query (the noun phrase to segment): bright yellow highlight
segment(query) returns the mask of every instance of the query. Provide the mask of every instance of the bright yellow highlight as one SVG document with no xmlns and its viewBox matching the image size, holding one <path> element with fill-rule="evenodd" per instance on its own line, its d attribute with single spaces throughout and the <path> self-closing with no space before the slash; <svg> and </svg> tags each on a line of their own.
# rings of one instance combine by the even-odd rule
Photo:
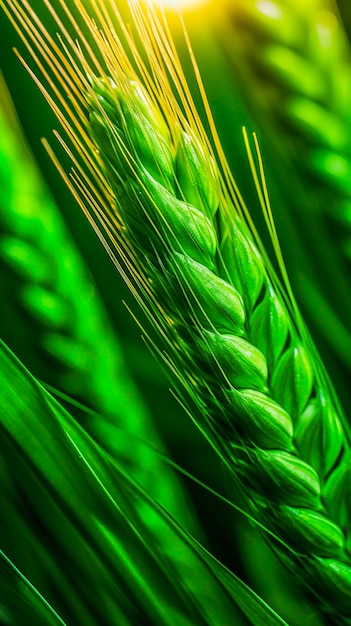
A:
<svg viewBox="0 0 351 626">
<path fill-rule="evenodd" d="M 167 9 L 179 10 L 194 9 L 203 5 L 207 4 L 210 0 L 148 0 L 148 4 L 152 5 L 156 7 Z"/>
<path fill-rule="evenodd" d="M 268 17 L 279 20 L 282 16 L 282 12 L 279 6 L 268 0 L 261 0 L 261 1 L 257 3 L 257 8 L 260 12 Z"/>
</svg>

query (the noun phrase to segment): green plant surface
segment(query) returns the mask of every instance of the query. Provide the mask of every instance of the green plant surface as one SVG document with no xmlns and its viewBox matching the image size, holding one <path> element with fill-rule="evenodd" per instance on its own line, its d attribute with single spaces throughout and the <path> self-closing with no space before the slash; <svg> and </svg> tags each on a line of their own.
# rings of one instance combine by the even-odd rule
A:
<svg viewBox="0 0 351 626">
<path fill-rule="evenodd" d="M 339 10 L 345 29 L 346 32 L 350 41 L 351 38 L 351 11 L 350 6 L 347 0 L 337 0 L 336 4 Z"/>
<path fill-rule="evenodd" d="M 6 556 L 1 550 L 0 555 L 0 578 L 2 586 L 1 597 L 5 604 L 0 604 L 0 618 L 2 626 L 27 623 L 35 623 L 39 626 L 66 626 L 63 621 L 41 595 Z"/>
</svg>

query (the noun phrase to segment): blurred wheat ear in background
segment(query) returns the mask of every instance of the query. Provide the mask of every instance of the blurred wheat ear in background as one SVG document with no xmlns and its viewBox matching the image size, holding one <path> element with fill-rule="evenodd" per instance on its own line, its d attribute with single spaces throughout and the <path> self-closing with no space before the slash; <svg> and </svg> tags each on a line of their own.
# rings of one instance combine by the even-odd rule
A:
<svg viewBox="0 0 351 626">
<path fill-rule="evenodd" d="M 335 2 L 320 0 L 303 3 L 276 0 L 262 3 L 253 1 L 232 3 L 228 9 L 227 36 L 222 39 L 233 80 L 238 83 L 254 121 L 261 129 L 261 140 L 270 174 L 272 192 L 277 193 L 276 221 L 294 290 L 321 351 L 335 371 L 335 383 L 345 406 L 349 409 L 349 394 L 348 383 L 351 351 L 350 334 L 349 242 L 350 232 L 350 93 L 350 47 L 340 17 L 335 9 Z"/>
<path fill-rule="evenodd" d="M 140 307 L 140 326 L 145 342 L 164 366 L 180 406 L 196 426 L 196 436 L 176 422 L 177 440 L 193 457 L 184 464 L 198 475 L 194 477 L 167 458 L 153 419 L 124 369 L 123 342 L 101 301 L 88 312 L 84 297 L 90 278 L 72 240 L 51 207 L 38 216 L 34 234 L 24 241 L 9 208 L 5 206 L 6 235 L 0 248 L 5 270 L 16 271 L 22 304 L 36 322 L 35 337 L 59 359 L 65 373 L 57 384 L 45 374 L 45 359 L 26 363 L 43 384 L 33 377 L 5 345 L 1 344 L 2 442 L 3 518 L 0 605 L 7 623 L 172 625 L 287 624 L 349 624 L 351 619 L 350 460 L 349 423 L 293 294 L 275 229 L 263 163 L 257 139 L 244 134 L 250 175 L 246 184 L 256 190 L 269 233 L 268 251 L 263 243 L 260 222 L 235 180 L 235 167 L 230 169 L 194 54 L 184 20 L 176 11 L 169 17 L 151 3 L 127 2 L 118 9 L 112 1 L 42 3 L 37 18 L 27 0 L 0 0 L 0 5 L 27 47 L 21 59 L 61 126 L 44 146 L 76 202 L 80 206 Z M 289 75 L 288 92 L 299 84 L 303 40 L 297 56 L 295 38 L 302 23 L 315 34 L 320 32 L 314 20 L 319 3 L 292 6 L 286 1 L 220 7 L 238 33 L 236 61 L 244 98 L 255 94 L 254 68 L 250 79 L 250 51 L 276 37 L 274 17 L 290 11 L 295 20 L 281 19 L 284 40 L 274 57 L 278 86 Z M 274 127 L 273 164 L 280 159 L 274 145 L 286 144 L 286 176 L 291 176 L 308 209 L 313 194 L 323 196 L 296 164 L 288 124 Z M 225 555 L 210 530 L 213 502 L 226 513 L 221 529 Z M 335 260 L 335 297 L 348 302 L 348 279 Z M 316 265 L 308 279 L 321 302 L 326 299 Z M 45 388 L 45 382 L 65 392 L 67 412 Z M 306 93 L 303 112 L 317 106 L 321 116 L 326 115 L 314 94 Z M 343 58 L 347 43 L 341 35 L 342 44 L 335 43 L 335 59 Z M 206 441 L 206 458 L 197 461 L 198 438 Z M 261 585 L 252 571 L 252 556 L 267 582 Z M 318 37 L 310 52 L 313 62 L 322 58 Z M 201 507 L 191 486 L 203 479 Z M 9 153 L 10 170 L 14 173 L 22 156 Z M 16 331 L 8 344 L 22 357 Z M 346 166 L 349 156 L 344 146 L 327 145 L 330 152 L 340 148 Z M 270 47 L 256 61 L 264 64 L 273 54 Z M 15 145 L 15 140 L 4 123 L 3 137 Z M 77 410 L 66 394 L 75 395 L 81 404 Z M 88 345 L 87 367 L 78 367 Z M 308 142 L 310 127 L 298 130 Z M 167 403 L 162 406 L 165 421 L 170 420 Z M 173 29 L 184 41 L 178 50 Z M 311 89 L 310 73 L 302 86 Z M 25 219 L 25 228 L 31 233 L 31 220 Z M 326 80 L 323 68 L 317 85 Z M 211 3 L 202 11 L 215 11 Z M 50 27 L 60 33 L 53 39 Z"/>
</svg>

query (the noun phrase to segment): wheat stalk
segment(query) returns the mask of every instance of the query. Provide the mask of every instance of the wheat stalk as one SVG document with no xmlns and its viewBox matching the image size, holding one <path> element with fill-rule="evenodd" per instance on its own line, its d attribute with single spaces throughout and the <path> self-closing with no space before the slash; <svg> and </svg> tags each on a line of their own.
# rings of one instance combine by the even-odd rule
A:
<svg viewBox="0 0 351 626">
<path fill-rule="evenodd" d="M 286 555 L 319 601 L 321 611 L 342 622 L 350 610 L 351 566 L 347 542 L 349 511 L 335 496 L 348 489 L 342 468 L 349 465 L 350 449 L 338 406 L 300 319 L 293 319 L 265 259 L 255 245 L 242 217 L 230 203 L 226 188 L 213 161 L 211 150 L 183 82 L 180 87 L 169 56 L 168 38 L 154 14 L 149 14 L 159 55 L 153 56 L 151 43 L 149 51 L 156 82 L 152 81 L 135 50 L 131 47 L 141 74 L 135 75 L 116 35 L 111 36 L 97 5 L 94 10 L 106 29 L 101 36 L 87 17 L 90 34 L 104 54 L 106 68 L 88 51 L 90 58 L 85 61 L 79 52 L 73 69 L 61 71 L 63 93 L 70 93 L 69 71 L 89 104 L 90 120 L 86 123 L 86 106 L 75 99 L 72 122 L 64 121 L 86 164 L 97 164 L 88 177 L 82 168 L 74 177 L 92 211 L 96 213 L 136 282 L 142 302 L 165 339 L 170 363 L 204 415 L 200 426 L 242 481 L 255 514 L 286 544 Z M 162 62 L 172 76 L 186 112 L 185 118 L 172 94 Z M 151 37 L 147 22 L 143 22 L 136 5 L 131 3 L 141 32 Z M 48 92 L 46 96 L 62 120 L 62 113 Z M 99 153 L 92 148 L 87 131 L 92 137 Z M 97 68 L 104 78 L 93 78 Z M 154 105 L 158 97 L 162 110 Z M 79 70 L 81 63 L 88 76 Z M 63 96 L 57 97 L 62 108 Z M 224 160 L 220 164 L 226 174 Z M 272 329 L 280 329 L 277 337 Z"/>
</svg>

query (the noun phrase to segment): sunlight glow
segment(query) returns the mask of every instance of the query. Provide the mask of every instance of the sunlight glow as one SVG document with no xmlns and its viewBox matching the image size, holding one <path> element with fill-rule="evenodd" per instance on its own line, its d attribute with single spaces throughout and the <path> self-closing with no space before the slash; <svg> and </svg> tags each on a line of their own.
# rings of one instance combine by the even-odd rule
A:
<svg viewBox="0 0 351 626">
<path fill-rule="evenodd" d="M 148 4 L 165 9 L 181 10 L 183 11 L 187 9 L 194 9 L 201 6 L 207 4 L 210 0 L 148 0 Z"/>
<path fill-rule="evenodd" d="M 263 14 L 270 18 L 279 20 L 282 16 L 282 12 L 279 6 L 275 4 L 269 0 L 262 0 L 257 3 L 257 9 Z"/>
</svg>

